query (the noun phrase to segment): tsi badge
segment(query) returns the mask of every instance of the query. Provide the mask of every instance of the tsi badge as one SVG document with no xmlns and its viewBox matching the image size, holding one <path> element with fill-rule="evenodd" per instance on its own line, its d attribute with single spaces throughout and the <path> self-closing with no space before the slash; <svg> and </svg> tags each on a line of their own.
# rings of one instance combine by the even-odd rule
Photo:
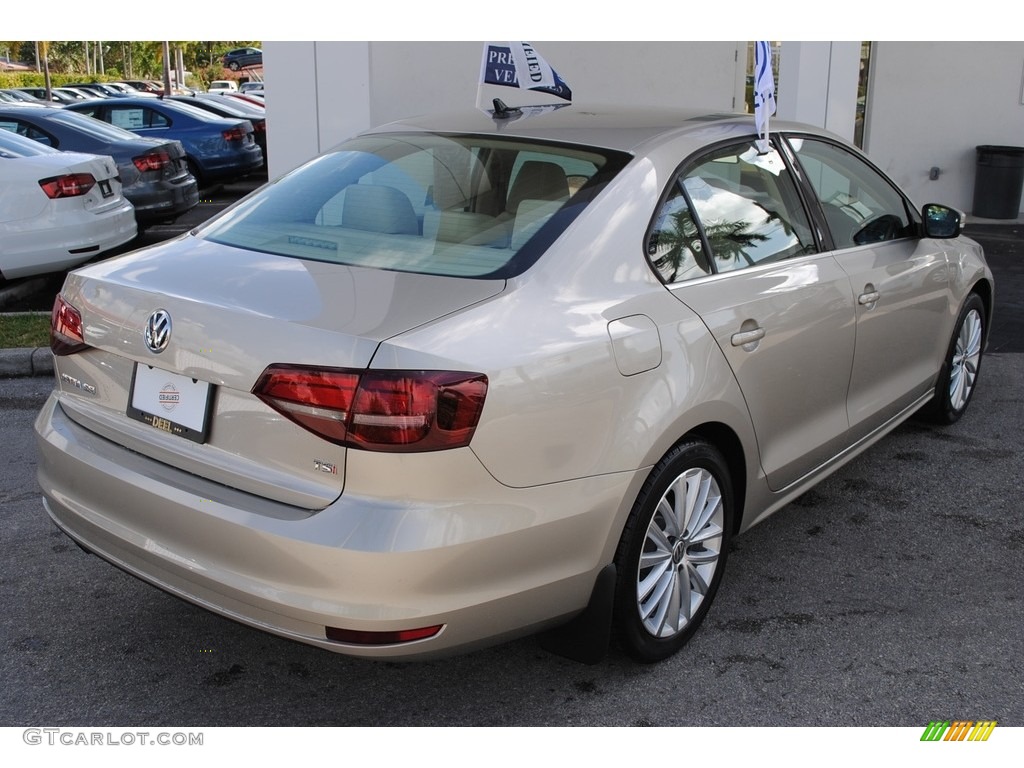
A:
<svg viewBox="0 0 1024 768">
<path fill-rule="evenodd" d="M 144 340 L 147 347 L 152 353 L 160 353 L 167 347 L 171 333 L 171 318 L 169 312 L 163 309 L 158 309 L 149 316 L 144 329 Z"/>
</svg>

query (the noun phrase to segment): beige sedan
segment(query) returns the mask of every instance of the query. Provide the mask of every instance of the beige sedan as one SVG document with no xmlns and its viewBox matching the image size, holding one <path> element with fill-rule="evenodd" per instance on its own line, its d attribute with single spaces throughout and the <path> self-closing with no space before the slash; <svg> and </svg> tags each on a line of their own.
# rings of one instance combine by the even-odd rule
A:
<svg viewBox="0 0 1024 768">
<path fill-rule="evenodd" d="M 437 656 L 543 630 L 550 648 L 588 662 L 601 658 L 611 639 L 638 661 L 656 661 L 677 651 L 705 618 L 722 578 L 730 538 L 778 510 L 918 411 L 947 424 L 964 414 L 975 388 L 993 304 L 993 279 L 978 244 L 961 236 L 961 214 L 940 204 L 917 207 L 863 155 L 834 136 L 800 125 L 775 123 L 770 152 L 757 153 L 752 117 L 659 111 L 608 111 L 573 106 L 542 114 L 476 112 L 395 123 L 353 139 L 263 189 L 188 236 L 70 273 L 53 311 L 56 388 L 37 421 L 43 503 L 57 526 L 91 552 L 174 594 L 260 629 L 349 655 L 395 659 Z"/>
</svg>

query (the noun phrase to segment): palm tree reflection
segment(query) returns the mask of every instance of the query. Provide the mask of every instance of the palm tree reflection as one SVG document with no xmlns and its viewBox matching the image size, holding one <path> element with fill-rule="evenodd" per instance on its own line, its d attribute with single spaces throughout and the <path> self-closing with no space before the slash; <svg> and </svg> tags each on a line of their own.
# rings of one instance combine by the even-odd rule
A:
<svg viewBox="0 0 1024 768">
<path fill-rule="evenodd" d="M 674 282 L 684 277 L 695 268 L 706 275 L 712 272 L 696 223 L 687 208 L 669 214 L 662 219 L 662 225 L 652 240 L 652 249 L 657 255 L 654 261 L 655 266 L 668 282 Z M 767 241 L 769 236 L 755 230 L 767 225 L 774 219 L 780 218 L 770 213 L 762 224 L 743 219 L 732 221 L 713 221 L 705 224 L 704 233 L 719 272 L 739 268 L 741 260 L 750 266 L 756 262 L 751 255 L 757 244 Z"/>
</svg>

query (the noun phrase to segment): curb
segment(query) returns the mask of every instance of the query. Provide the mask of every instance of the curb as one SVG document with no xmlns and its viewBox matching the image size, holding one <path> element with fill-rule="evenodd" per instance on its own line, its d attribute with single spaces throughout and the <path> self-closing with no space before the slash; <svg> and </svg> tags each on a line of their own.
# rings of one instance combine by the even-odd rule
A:
<svg viewBox="0 0 1024 768">
<path fill-rule="evenodd" d="M 54 371 L 52 351 L 46 347 L 39 348 L 22 348 L 0 349 L 0 378 L 53 376 Z"/>
</svg>

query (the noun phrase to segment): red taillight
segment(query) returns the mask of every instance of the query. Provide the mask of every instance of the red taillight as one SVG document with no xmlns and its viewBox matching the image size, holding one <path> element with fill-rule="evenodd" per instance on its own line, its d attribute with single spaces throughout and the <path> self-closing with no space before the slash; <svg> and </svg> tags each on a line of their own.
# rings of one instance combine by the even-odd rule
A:
<svg viewBox="0 0 1024 768">
<path fill-rule="evenodd" d="M 483 374 L 443 371 L 364 371 L 275 365 L 267 368 L 251 391 L 271 407 L 305 428 L 332 442 L 349 447 L 375 451 L 410 452 L 441 450 L 468 445 L 478 424 L 487 390 L 487 377 Z"/>
<path fill-rule="evenodd" d="M 84 342 L 82 319 L 79 311 L 66 301 L 63 296 L 58 294 L 53 305 L 51 316 L 51 322 L 50 347 L 55 355 L 64 356 L 76 353 L 88 347 Z"/>
<path fill-rule="evenodd" d="M 153 151 L 133 158 L 133 162 L 140 172 L 153 171 L 158 171 L 165 167 L 171 163 L 170 155 L 165 151 Z"/>
<path fill-rule="evenodd" d="M 255 133 L 266 133 L 266 122 L 262 120 L 258 121 L 253 121 L 253 129 Z"/>
<path fill-rule="evenodd" d="M 240 141 L 244 139 L 247 133 L 248 132 L 241 127 L 236 127 L 224 130 L 222 134 L 225 140 L 230 141 Z"/>
<path fill-rule="evenodd" d="M 270 366 L 261 376 L 253 390 L 254 394 L 273 408 L 307 429 L 333 442 L 344 443 L 350 406 L 359 380 L 358 374 L 337 370 L 320 370 L 292 369 L 282 366 Z"/>
<path fill-rule="evenodd" d="M 86 194 L 96 183 L 96 179 L 89 173 L 77 173 L 40 180 L 39 184 L 46 195 L 51 199 L 82 196 Z"/>
<path fill-rule="evenodd" d="M 435 625 L 427 627 L 406 630 L 388 631 L 366 631 L 350 630 L 332 627 L 326 627 L 325 632 L 327 639 L 339 642 L 361 645 L 383 645 L 410 642 L 436 636 L 445 625 Z"/>
</svg>

